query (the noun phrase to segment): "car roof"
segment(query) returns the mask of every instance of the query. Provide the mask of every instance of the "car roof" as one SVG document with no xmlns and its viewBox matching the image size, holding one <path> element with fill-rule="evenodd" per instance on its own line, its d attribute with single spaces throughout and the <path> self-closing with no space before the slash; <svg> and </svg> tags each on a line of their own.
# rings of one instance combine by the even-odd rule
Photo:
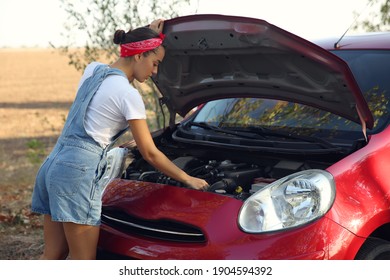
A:
<svg viewBox="0 0 390 280">
<path fill-rule="evenodd" d="M 373 33 L 358 34 L 346 36 L 338 38 L 335 37 L 323 39 L 312 41 L 316 44 L 328 50 L 347 49 L 377 49 L 390 50 L 390 32 L 371 32 Z"/>
</svg>

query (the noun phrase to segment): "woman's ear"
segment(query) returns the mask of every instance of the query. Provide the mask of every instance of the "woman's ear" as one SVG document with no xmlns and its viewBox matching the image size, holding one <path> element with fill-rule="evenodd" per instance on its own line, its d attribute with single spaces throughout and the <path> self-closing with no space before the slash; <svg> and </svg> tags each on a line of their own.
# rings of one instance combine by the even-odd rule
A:
<svg viewBox="0 0 390 280">
<path fill-rule="evenodd" d="M 136 54 L 134 57 L 135 61 L 137 62 L 141 60 L 142 56 L 142 54 Z"/>
</svg>

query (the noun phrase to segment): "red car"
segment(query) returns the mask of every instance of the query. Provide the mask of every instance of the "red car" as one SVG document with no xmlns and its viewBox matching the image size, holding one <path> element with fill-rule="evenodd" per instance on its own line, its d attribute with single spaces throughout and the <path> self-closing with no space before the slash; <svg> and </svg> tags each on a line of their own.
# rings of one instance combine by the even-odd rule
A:
<svg viewBox="0 0 390 280">
<path fill-rule="evenodd" d="M 389 125 L 390 93 L 390 33 L 338 38 L 312 43 L 259 19 L 217 15 L 195 15 L 167 20 L 164 26 L 166 55 L 154 80 L 170 113 L 168 128 L 153 134 L 157 146 L 180 167 L 190 174 L 207 180 L 211 187 L 205 192 L 189 189 L 154 169 L 143 160 L 135 145 L 129 151 L 133 161 L 120 172 L 120 177 L 109 181 L 103 196 L 102 223 L 98 251 L 99 259 L 247 259 L 390 259 L 390 175 L 390 131 Z M 176 114 L 187 117 L 175 124 Z M 195 113 L 187 115 L 195 107 Z"/>
</svg>

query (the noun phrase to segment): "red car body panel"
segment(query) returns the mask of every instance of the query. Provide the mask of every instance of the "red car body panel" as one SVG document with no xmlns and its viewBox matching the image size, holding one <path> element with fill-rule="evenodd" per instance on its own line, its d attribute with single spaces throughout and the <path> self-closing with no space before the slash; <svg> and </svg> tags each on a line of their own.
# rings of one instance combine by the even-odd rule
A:
<svg viewBox="0 0 390 280">
<path fill-rule="evenodd" d="M 100 246 L 107 248 L 113 253 L 137 259 L 305 259 L 353 259 L 364 241 L 379 226 L 390 222 L 390 176 L 386 176 L 390 165 L 390 127 L 380 134 L 371 136 L 368 145 L 333 165 L 327 169 L 334 176 L 337 187 L 336 199 L 332 208 L 326 216 L 304 227 L 278 232 L 263 234 L 248 234 L 240 230 L 236 220 L 243 201 L 215 194 L 170 186 L 117 179 L 111 183 L 104 196 L 103 205 L 120 207 L 129 214 L 151 220 L 168 219 L 190 224 L 200 228 L 206 233 L 214 233 L 207 237 L 207 242 L 203 244 L 185 244 L 151 239 L 144 237 L 124 234 L 103 224 L 101 227 Z"/>
<path fill-rule="evenodd" d="M 367 237 L 380 225 L 390 222 L 390 205 L 389 201 L 390 193 L 390 177 L 387 176 L 390 164 L 390 151 L 389 149 L 390 129 L 388 128 L 379 134 L 371 136 L 368 145 L 333 165 L 327 170 L 334 176 L 337 187 L 337 195 L 336 200 L 332 209 L 328 216 L 357 235 L 363 237 Z"/>
<path fill-rule="evenodd" d="M 390 128 L 379 135 L 372 136 L 368 145 L 327 169 L 334 176 L 338 190 L 335 202 L 330 212 L 323 218 L 307 226 L 287 231 L 264 234 L 247 234 L 240 230 L 236 221 L 242 202 L 238 200 L 214 194 L 164 185 L 116 180 L 112 182 L 103 202 L 105 206 L 121 207 L 130 214 L 150 220 L 171 219 L 185 223 L 189 222 L 207 232 L 211 232 L 216 235 L 207 236 L 207 244 L 179 244 L 160 240 L 157 245 L 155 240 L 134 236 L 130 236 L 103 225 L 100 240 L 101 246 L 110 248 L 113 253 L 125 255 L 137 259 L 170 259 L 174 256 L 179 259 L 353 259 L 364 240 L 381 224 L 390 223 L 389 185 L 390 177 L 386 176 L 390 162 L 390 153 L 388 141 L 390 134 Z"/>
<path fill-rule="evenodd" d="M 136 182 L 125 182 L 117 180 L 110 185 L 109 200 L 104 200 L 103 204 L 107 207 L 114 204 L 117 210 L 123 204 L 123 210 L 132 215 L 152 220 L 169 219 L 186 223 L 191 220 L 191 224 L 200 228 L 206 233 L 211 232 L 204 244 L 180 244 L 160 240 L 157 245 L 155 240 L 142 237 L 130 236 L 103 225 L 100 240 L 100 246 L 110 247 L 111 252 L 128 256 L 137 259 L 169 259 L 173 257 L 181 259 L 323 259 L 328 257 L 327 248 L 333 236 L 327 236 L 324 232 L 337 232 L 336 236 L 352 237 L 350 233 L 329 219 L 322 219 L 304 228 L 300 228 L 287 232 L 277 232 L 269 234 L 248 234 L 241 231 L 237 223 L 237 218 L 242 202 L 238 200 L 213 194 L 188 189 L 184 190 L 170 186 L 155 184 L 140 184 Z M 120 198 L 120 203 L 115 202 L 115 198 Z M 311 234 L 302 234 L 307 231 Z"/>
</svg>

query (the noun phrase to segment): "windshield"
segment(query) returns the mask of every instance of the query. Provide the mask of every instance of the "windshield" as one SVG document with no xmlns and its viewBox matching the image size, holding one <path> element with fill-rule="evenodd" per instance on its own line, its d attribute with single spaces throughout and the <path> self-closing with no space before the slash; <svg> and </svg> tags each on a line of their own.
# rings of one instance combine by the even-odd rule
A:
<svg viewBox="0 0 390 280">
<path fill-rule="evenodd" d="M 203 122 L 214 126 L 227 128 L 248 127 L 266 127 L 270 129 L 283 129 L 294 133 L 312 135 L 314 134 L 319 137 L 342 138 L 353 139 L 351 138 L 361 137 L 361 125 L 331 113 L 312 107 L 300 104 L 285 101 L 254 98 L 231 98 L 229 99 L 217 100 L 209 102 L 201 109 L 193 120 L 195 122 Z M 374 133 L 382 129 L 387 125 L 389 116 L 390 84 L 390 80 L 388 76 L 390 72 L 390 52 L 386 51 L 347 51 L 336 51 L 335 54 L 347 61 L 365 97 L 374 116 L 375 121 L 374 128 L 368 133 Z"/>
<path fill-rule="evenodd" d="M 305 105 L 283 101 L 266 99 L 250 98 L 231 98 L 229 99 L 217 100 L 209 102 L 202 108 L 193 120 L 194 122 L 205 123 L 222 128 L 229 128 L 262 127 L 273 130 L 278 130 L 282 129 L 295 134 L 308 135 L 314 135 L 321 137 L 325 134 L 334 137 L 342 138 L 346 132 L 353 133 L 355 138 L 361 136 L 362 134 L 360 125 L 333 114 Z"/>
</svg>

